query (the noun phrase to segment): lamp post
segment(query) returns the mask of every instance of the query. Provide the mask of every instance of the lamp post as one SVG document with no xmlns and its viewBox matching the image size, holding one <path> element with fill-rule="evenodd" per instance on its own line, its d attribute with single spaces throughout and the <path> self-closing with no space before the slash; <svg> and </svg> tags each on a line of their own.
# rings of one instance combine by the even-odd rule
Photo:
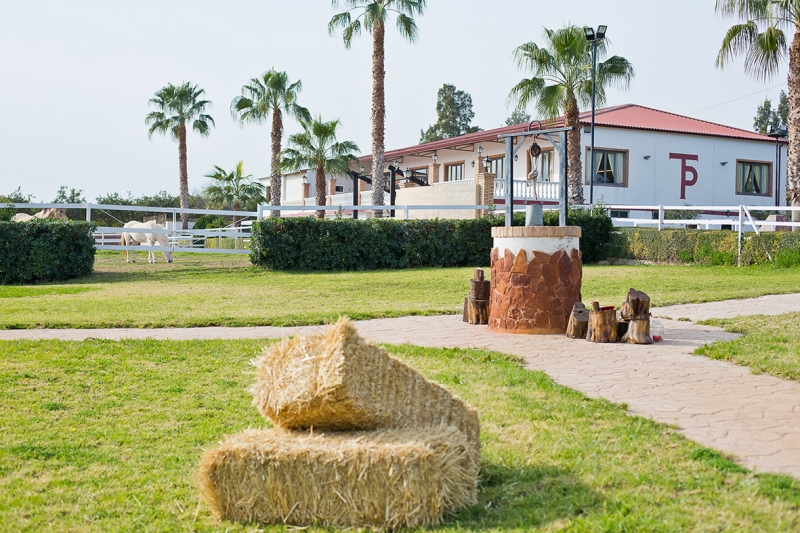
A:
<svg viewBox="0 0 800 533">
<path fill-rule="evenodd" d="M 593 187 L 595 179 L 595 159 L 594 155 L 595 141 L 596 96 L 596 81 L 597 59 L 597 53 L 598 43 L 606 37 L 607 25 L 599 25 L 596 33 L 592 27 L 584 27 L 585 39 L 592 44 L 592 103 L 591 126 L 591 142 L 589 167 L 590 191 L 590 205 L 593 205 Z"/>
<path fill-rule="evenodd" d="M 775 176 L 774 180 L 775 194 L 775 207 L 780 207 L 780 194 L 779 190 L 780 184 L 781 162 L 781 152 L 780 139 L 788 136 L 788 130 L 777 130 L 767 133 L 769 137 L 775 138 L 776 142 L 776 153 Z"/>
</svg>

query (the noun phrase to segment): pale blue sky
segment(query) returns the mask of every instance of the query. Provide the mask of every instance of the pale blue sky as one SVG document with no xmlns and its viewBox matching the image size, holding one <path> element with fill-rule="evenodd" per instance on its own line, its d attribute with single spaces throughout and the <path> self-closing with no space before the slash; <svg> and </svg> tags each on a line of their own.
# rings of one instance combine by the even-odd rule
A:
<svg viewBox="0 0 800 533">
<path fill-rule="evenodd" d="M 356 40 L 352 50 L 345 50 L 339 36 L 328 37 L 327 22 L 335 12 L 327 0 L 140 0 L 135 3 L 103 0 L 0 0 L 0 194 L 19 187 L 43 201 L 51 200 L 60 184 L 83 189 L 89 200 L 108 192 L 152 194 L 161 189 L 178 193 L 177 144 L 166 138 L 147 139 L 144 121 L 150 96 L 168 82 L 193 81 L 206 89 L 217 125 L 209 138 L 188 137 L 190 188 L 201 188 L 214 164 L 231 169 L 242 158 L 246 172 L 261 176 L 269 174 L 269 127 L 249 125 L 241 129 L 230 117 L 229 103 L 248 79 L 274 66 L 305 83 L 300 102 L 325 118 L 340 118 L 344 124 L 340 138 L 356 141 L 365 153 L 370 151 L 371 41 L 367 34 Z M 387 41 L 387 145 L 389 149 L 416 144 L 421 129 L 434 122 L 436 90 L 444 83 L 451 83 L 473 95 L 475 123 L 485 129 L 501 125 L 510 112 L 505 103 L 508 91 L 522 76 L 510 59 L 513 48 L 525 42 L 541 40 L 542 27 L 559 27 L 565 23 L 609 26 L 612 53 L 629 58 L 638 72 L 630 92 L 610 92 L 608 105 L 635 103 L 751 130 L 756 106 L 766 95 L 775 99 L 785 84 L 785 67 L 777 79 L 761 83 L 745 76 L 740 62 L 723 72 L 714 68 L 714 60 L 726 28 L 733 24 L 714 15 L 714 0 L 565 0 L 557 3 L 550 0 L 430 0 L 426 15 L 419 19 L 420 39 L 414 46 L 402 41 L 392 28 Z M 297 124 L 287 123 L 287 134 L 297 130 Z"/>
</svg>

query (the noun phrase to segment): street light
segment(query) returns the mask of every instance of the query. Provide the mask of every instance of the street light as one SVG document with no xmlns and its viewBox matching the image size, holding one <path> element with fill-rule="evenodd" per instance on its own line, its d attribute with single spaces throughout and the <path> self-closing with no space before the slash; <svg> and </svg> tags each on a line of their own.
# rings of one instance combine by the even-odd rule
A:
<svg viewBox="0 0 800 533">
<path fill-rule="evenodd" d="M 779 208 L 780 204 L 779 188 L 780 186 L 781 162 L 781 148 L 780 141 L 788 136 L 788 130 L 778 130 L 769 132 L 767 135 L 770 137 L 775 138 L 776 142 L 776 157 L 774 185 L 775 191 L 775 206 Z"/>
<path fill-rule="evenodd" d="M 590 183 L 590 204 L 593 205 L 593 189 L 595 178 L 595 159 L 594 155 L 595 147 L 595 130 L 596 108 L 596 82 L 597 60 L 597 53 L 598 43 L 605 38 L 607 30 L 607 25 L 599 25 L 596 33 L 592 27 L 584 27 L 584 33 L 587 41 L 592 43 L 592 103 L 591 126 L 591 143 L 589 164 L 591 169 L 589 173 Z"/>
</svg>

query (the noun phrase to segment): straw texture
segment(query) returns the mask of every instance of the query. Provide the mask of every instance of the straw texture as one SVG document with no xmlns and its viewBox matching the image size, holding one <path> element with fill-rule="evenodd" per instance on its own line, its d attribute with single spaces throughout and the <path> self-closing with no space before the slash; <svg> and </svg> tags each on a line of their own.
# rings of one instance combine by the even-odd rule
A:
<svg viewBox="0 0 800 533">
<path fill-rule="evenodd" d="M 477 411 L 441 386 L 424 378 L 420 373 L 389 355 L 384 349 L 361 338 L 351 323 L 343 318 L 325 331 L 305 337 L 286 339 L 272 346 L 254 362 L 258 370 L 258 381 L 251 388 L 255 406 L 277 426 L 286 429 L 309 429 L 355 430 L 416 428 L 421 432 L 427 427 L 454 426 L 465 434 L 474 463 L 478 463 L 480 455 L 480 431 Z"/>
<path fill-rule="evenodd" d="M 198 474 L 201 491 L 216 516 L 240 522 L 281 523 L 300 526 L 316 524 L 327 526 L 389 528 L 434 526 L 440 522 L 444 515 L 476 503 L 478 464 L 472 460 L 466 436 L 452 425 L 432 428 L 320 434 L 316 431 L 250 430 L 230 438 L 203 456 Z"/>
</svg>

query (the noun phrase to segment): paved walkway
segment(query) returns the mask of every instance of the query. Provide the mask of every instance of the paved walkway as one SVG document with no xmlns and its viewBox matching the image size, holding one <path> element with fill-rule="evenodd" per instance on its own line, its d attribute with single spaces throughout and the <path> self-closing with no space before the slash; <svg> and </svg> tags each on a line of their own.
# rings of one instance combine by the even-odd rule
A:
<svg viewBox="0 0 800 533">
<path fill-rule="evenodd" d="M 800 478 L 800 383 L 782 380 L 766 375 L 751 375 L 748 368 L 691 355 L 695 348 L 704 344 L 737 337 L 718 329 L 679 321 L 665 321 L 665 342 L 647 346 L 591 344 L 558 336 L 535 337 L 497 334 L 482 326 L 470 326 L 451 316 L 409 317 L 356 322 L 361 334 L 380 342 L 437 347 L 482 347 L 523 357 L 529 368 L 544 371 L 557 382 L 593 397 L 602 397 L 614 402 L 627 404 L 631 413 L 677 425 L 686 436 L 705 445 L 734 454 L 748 467 L 762 471 L 788 473 Z M 90 338 L 210 339 L 273 338 L 314 330 L 319 327 L 282 328 L 255 327 L 251 328 L 223 328 L 80 330 L 0 330 L 0 340 L 23 339 L 50 339 L 79 340 Z M 738 301 L 663 308 L 656 314 L 674 317 L 709 318 L 759 313 L 782 313 L 800 310 L 796 294 Z"/>
</svg>

